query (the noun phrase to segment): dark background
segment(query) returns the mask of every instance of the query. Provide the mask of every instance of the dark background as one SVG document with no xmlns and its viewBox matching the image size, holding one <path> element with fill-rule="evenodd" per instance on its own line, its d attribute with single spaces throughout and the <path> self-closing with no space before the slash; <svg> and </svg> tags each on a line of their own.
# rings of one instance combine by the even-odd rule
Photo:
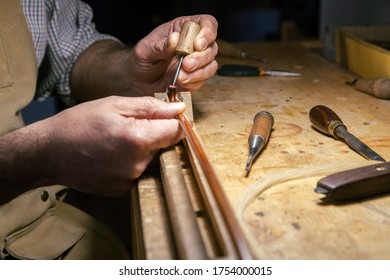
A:
<svg viewBox="0 0 390 280">
<path fill-rule="evenodd" d="M 323 48 L 319 50 L 328 60 L 335 60 L 335 30 L 340 26 L 349 26 L 390 24 L 390 1 L 386 0 L 251 0 L 189 0 L 185 1 L 173 0 L 152 0 L 136 2 L 129 0 L 83 0 L 92 7 L 94 14 L 94 21 L 98 30 L 103 33 L 114 35 L 126 44 L 133 45 L 157 26 L 178 16 L 206 13 L 211 14 L 216 17 L 219 23 L 218 34 L 219 38 L 234 42 L 241 41 L 309 40 L 319 41 Z M 44 101 L 35 101 L 22 112 L 27 124 L 52 115 L 62 108 L 56 97 L 51 97 Z"/>
<path fill-rule="evenodd" d="M 207 0 L 190 0 L 186 1 L 170 0 L 161 1 L 154 0 L 135 2 L 127 0 L 85 0 L 93 8 L 95 16 L 94 20 L 99 31 L 114 35 L 125 43 L 134 44 L 157 26 L 178 16 L 205 13 L 211 14 L 216 17 L 219 23 L 218 37 L 230 41 L 252 41 L 275 40 L 281 39 L 281 28 L 284 22 L 294 22 L 296 31 L 294 36 L 314 38 L 318 37 L 319 23 L 319 6 L 320 0 Z"/>
<path fill-rule="evenodd" d="M 156 27 L 161 24 L 179 16 L 205 13 L 211 14 L 217 18 L 219 24 L 218 37 L 229 41 L 260 41 L 311 38 L 315 39 L 319 37 L 319 22 L 320 0 L 189 0 L 185 1 L 173 0 L 152 0 L 135 2 L 130 0 L 84 0 L 93 9 L 95 26 L 99 32 L 113 35 L 128 45 L 133 45 Z M 26 124 L 51 116 L 63 108 L 63 104 L 54 96 L 42 101 L 36 100 L 23 110 L 24 117 Z M 334 1 L 346 1 L 344 0 L 330 0 Z"/>
</svg>

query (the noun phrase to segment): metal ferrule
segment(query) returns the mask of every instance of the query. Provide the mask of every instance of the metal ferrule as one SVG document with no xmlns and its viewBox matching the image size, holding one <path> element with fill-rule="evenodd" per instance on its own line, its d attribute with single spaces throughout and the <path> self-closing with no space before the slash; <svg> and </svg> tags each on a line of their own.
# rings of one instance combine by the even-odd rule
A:
<svg viewBox="0 0 390 280">
<path fill-rule="evenodd" d="M 337 136 L 334 132 L 336 128 L 340 126 L 344 126 L 345 128 L 345 125 L 339 120 L 334 120 L 333 122 L 332 120 L 328 127 L 328 132 L 336 138 L 339 138 L 339 136 Z"/>
<path fill-rule="evenodd" d="M 265 142 L 263 137 L 259 135 L 256 135 L 249 137 L 249 142 L 248 140 L 250 152 L 254 157 L 263 147 Z"/>
</svg>

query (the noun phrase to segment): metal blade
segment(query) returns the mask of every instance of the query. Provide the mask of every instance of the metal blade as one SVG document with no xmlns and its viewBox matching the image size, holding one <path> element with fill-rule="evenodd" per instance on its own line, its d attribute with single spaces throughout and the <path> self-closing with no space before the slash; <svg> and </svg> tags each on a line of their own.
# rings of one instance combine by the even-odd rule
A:
<svg viewBox="0 0 390 280">
<path fill-rule="evenodd" d="M 383 161 L 383 162 L 387 161 L 360 140 L 350 133 L 349 133 L 345 127 L 346 126 L 340 126 L 335 129 L 334 133 L 339 137 L 343 139 L 344 139 L 348 146 L 352 148 L 355 151 L 367 159 L 374 160 Z"/>
<path fill-rule="evenodd" d="M 282 70 L 264 70 L 263 73 L 263 75 L 272 76 L 289 77 L 296 77 L 301 76 L 301 73 L 294 72 Z"/>
</svg>

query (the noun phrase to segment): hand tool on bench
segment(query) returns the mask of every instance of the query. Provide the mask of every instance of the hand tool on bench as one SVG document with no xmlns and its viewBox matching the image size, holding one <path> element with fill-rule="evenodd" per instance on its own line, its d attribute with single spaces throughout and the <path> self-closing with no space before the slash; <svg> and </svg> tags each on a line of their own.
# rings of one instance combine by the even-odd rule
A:
<svg viewBox="0 0 390 280">
<path fill-rule="evenodd" d="M 224 64 L 217 70 L 217 74 L 223 76 L 248 77 L 246 76 L 267 76 L 290 77 L 298 77 L 302 74 L 295 72 L 283 70 L 266 70 L 260 67 L 246 65 L 236 64 Z"/>
<path fill-rule="evenodd" d="M 249 154 L 246 166 L 245 168 L 246 172 L 246 176 L 248 175 L 252 165 L 254 159 L 260 152 L 266 144 L 268 140 L 274 121 L 272 114 L 266 111 L 261 111 L 255 115 L 253 125 L 248 139 L 249 149 Z"/>
<path fill-rule="evenodd" d="M 367 197 L 385 193 L 390 191 L 390 163 L 387 162 L 379 155 L 354 136 L 348 132 L 346 127 L 336 113 L 326 106 L 321 105 L 317 105 L 310 110 L 309 116 L 312 123 L 317 129 L 326 134 L 339 138 L 344 139 L 349 146 L 367 159 L 376 160 L 385 162 L 336 173 L 325 177 L 318 181 L 315 192 L 320 193 L 325 195 L 327 199 L 340 200 L 347 200 Z"/>
<path fill-rule="evenodd" d="M 351 81 L 347 81 L 346 84 L 357 90 L 368 94 L 381 99 L 390 99 L 390 79 L 382 78 L 378 78 L 380 79 L 355 79 Z"/>
<path fill-rule="evenodd" d="M 378 154 L 357 138 L 353 135 L 347 131 L 347 127 L 343 123 L 339 116 L 333 111 L 329 108 L 323 105 L 317 105 L 310 110 L 309 115 L 310 120 L 314 127 L 320 131 L 337 139 L 342 139 L 346 142 L 348 146 L 361 155 L 367 159 L 376 160 L 385 162 L 385 160 Z"/>
<path fill-rule="evenodd" d="M 222 214 L 235 248 L 240 259 L 252 259 L 251 253 L 250 251 L 244 235 L 226 195 L 222 186 L 213 169 L 201 144 L 190 123 L 184 114 L 180 113 L 177 117 L 187 140 L 194 152 L 202 168 L 204 174 Z M 172 85 L 168 86 L 167 91 L 169 102 L 178 102 L 180 101 L 176 91 L 175 83 L 179 72 L 183 58 L 194 50 L 193 46 L 193 42 L 200 28 L 196 23 L 190 22 L 185 23 L 186 28 L 183 27 L 183 31 L 186 35 L 180 36 L 176 52 L 180 57 L 179 64 Z"/>
<path fill-rule="evenodd" d="M 255 53 L 238 47 L 233 44 L 226 41 L 222 39 L 218 38 L 216 41 L 218 45 L 218 55 L 228 57 L 246 59 L 254 60 L 259 61 L 263 63 L 267 63 L 267 59 L 258 55 Z"/>
<path fill-rule="evenodd" d="M 390 192 L 390 162 L 385 162 L 340 172 L 330 175 L 319 180 L 316 187 L 315 192 L 325 195 L 327 199 L 338 200 L 347 200 L 363 198 L 383 194 Z"/>
</svg>

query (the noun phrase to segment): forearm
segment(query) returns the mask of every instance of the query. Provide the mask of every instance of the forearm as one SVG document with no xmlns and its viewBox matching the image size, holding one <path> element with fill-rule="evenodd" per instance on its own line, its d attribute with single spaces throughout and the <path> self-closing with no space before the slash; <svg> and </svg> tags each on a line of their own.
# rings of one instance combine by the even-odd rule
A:
<svg viewBox="0 0 390 280">
<path fill-rule="evenodd" d="M 31 125 L 7 134 L 0 137 L 0 205 L 7 202 L 26 191 L 39 186 L 49 185 L 52 181 L 52 176 L 47 168 L 51 164 L 48 159 L 48 153 L 45 148 L 47 142 L 46 131 L 38 125 Z"/>
<path fill-rule="evenodd" d="M 142 96 L 142 90 L 138 88 L 131 75 L 130 60 L 131 48 L 118 42 L 106 40 L 97 42 L 92 45 L 83 52 L 77 60 L 71 71 L 70 84 L 72 94 L 78 101 L 87 101 L 111 95 L 138 96 Z"/>
</svg>

